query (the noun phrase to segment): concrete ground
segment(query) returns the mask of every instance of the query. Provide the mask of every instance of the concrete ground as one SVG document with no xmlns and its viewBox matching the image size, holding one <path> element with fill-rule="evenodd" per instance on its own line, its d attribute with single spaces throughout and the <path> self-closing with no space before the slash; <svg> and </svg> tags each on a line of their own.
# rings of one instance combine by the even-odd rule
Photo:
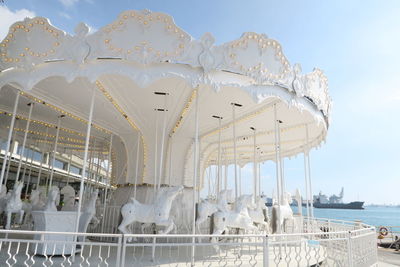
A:
<svg viewBox="0 0 400 267">
<path fill-rule="evenodd" d="M 400 266 L 400 251 L 395 251 L 394 249 L 390 249 L 382 248 L 378 247 L 378 262 L 379 260 L 378 266 L 381 267 L 385 267 Z"/>
</svg>

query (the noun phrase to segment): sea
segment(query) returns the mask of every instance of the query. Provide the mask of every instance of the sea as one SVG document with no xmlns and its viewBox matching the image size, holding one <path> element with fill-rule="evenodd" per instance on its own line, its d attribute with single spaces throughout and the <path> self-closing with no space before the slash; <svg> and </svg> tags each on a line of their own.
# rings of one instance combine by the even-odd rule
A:
<svg viewBox="0 0 400 267">
<path fill-rule="evenodd" d="M 361 221 L 366 224 L 376 226 L 376 227 L 383 226 L 396 226 L 400 228 L 400 207 L 392 206 L 364 206 L 363 210 L 336 209 L 328 209 L 314 208 L 314 217 L 319 218 L 336 219 L 348 221 L 353 221 L 357 220 Z M 306 215 L 306 210 L 307 209 L 303 208 L 303 215 Z M 294 212 L 297 212 L 297 207 L 292 207 Z"/>
</svg>

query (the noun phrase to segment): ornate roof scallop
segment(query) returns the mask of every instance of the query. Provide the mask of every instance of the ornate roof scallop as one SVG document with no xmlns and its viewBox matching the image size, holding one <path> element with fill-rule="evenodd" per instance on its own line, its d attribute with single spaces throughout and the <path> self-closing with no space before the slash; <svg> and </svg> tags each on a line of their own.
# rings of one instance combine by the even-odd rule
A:
<svg viewBox="0 0 400 267">
<path fill-rule="evenodd" d="M 88 59 L 115 57 L 138 62 L 144 64 L 159 62 L 174 61 L 181 61 L 188 49 L 192 41 L 192 37 L 180 28 L 176 26 L 171 16 L 157 12 L 151 12 L 147 10 L 141 11 L 135 11 L 126 11 L 120 14 L 117 20 L 106 26 L 87 38 L 88 43 L 92 49 Z"/>
</svg>

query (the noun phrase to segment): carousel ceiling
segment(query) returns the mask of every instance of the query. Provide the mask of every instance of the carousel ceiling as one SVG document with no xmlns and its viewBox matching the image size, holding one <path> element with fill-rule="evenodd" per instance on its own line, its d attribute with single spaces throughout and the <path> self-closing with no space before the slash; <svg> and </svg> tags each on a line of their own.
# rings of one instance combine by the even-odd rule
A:
<svg viewBox="0 0 400 267">
<path fill-rule="evenodd" d="M 111 132 L 120 137 L 128 152 L 134 145 L 136 137 L 140 133 L 143 150 L 141 158 L 141 179 L 137 182 L 152 183 L 155 174 L 153 160 L 160 153 L 161 137 L 165 131 L 165 161 L 171 162 L 163 167 L 164 179 L 172 174 L 172 183 L 190 185 L 195 123 L 194 103 L 199 102 L 199 130 L 201 145 L 201 164 L 203 171 L 208 165 L 216 164 L 219 140 L 218 120 L 212 116 L 221 116 L 221 143 L 225 163 L 233 163 L 233 127 L 235 123 L 238 163 L 244 164 L 253 160 L 254 132 L 251 127 L 255 128 L 257 156 L 259 160 L 270 160 L 275 158 L 275 119 L 280 120 L 281 148 L 283 156 L 292 156 L 319 145 L 326 137 L 329 121 L 331 102 L 328 92 L 327 79 L 321 70 L 317 69 L 307 74 L 302 74 L 300 65 L 291 65 L 285 56 L 279 43 L 263 34 L 245 33 L 238 40 L 215 46 L 213 36 L 207 32 L 199 41 L 195 39 L 174 24 L 173 19 L 164 13 L 145 11 L 125 11 L 115 21 L 92 34 L 88 34 L 88 27 L 81 22 L 75 29 L 75 35 L 70 35 L 52 26 L 47 19 L 38 17 L 14 23 L 0 46 L 0 107 L 5 113 L 12 110 L 13 99 L 12 90 L 20 90 L 29 99 L 39 99 L 65 111 L 70 115 L 63 122 L 66 128 L 81 132 L 85 132 L 85 125 L 75 118 L 87 119 L 91 94 L 95 91 L 94 123 L 98 128 L 93 134 L 105 139 Z M 125 151 L 127 164 L 125 176 L 117 183 L 128 183 L 134 181 L 134 155 Z M 42 107 L 37 109 L 32 118 L 54 124 L 57 120 L 57 109 L 54 114 L 46 112 Z M 21 102 L 21 116 L 27 114 L 28 108 Z M 241 104 L 236 107 L 234 121 L 232 103 Z"/>
</svg>

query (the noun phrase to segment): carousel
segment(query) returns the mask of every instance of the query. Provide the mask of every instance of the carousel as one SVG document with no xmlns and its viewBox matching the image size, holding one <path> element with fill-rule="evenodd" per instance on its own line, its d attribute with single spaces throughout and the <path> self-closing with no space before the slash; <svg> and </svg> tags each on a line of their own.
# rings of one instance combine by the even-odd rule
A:
<svg viewBox="0 0 400 267">
<path fill-rule="evenodd" d="M 193 266 L 205 264 L 209 266 L 232 265 L 259 266 L 371 266 L 377 263 L 374 228 L 359 222 L 345 222 L 313 217 L 309 151 L 321 145 L 327 136 L 331 106 L 327 78 L 319 68 L 303 74 L 300 64 L 290 64 L 279 42 L 263 34 L 247 32 L 235 41 L 217 45 L 213 36 L 206 32 L 198 41 L 176 25 L 170 15 L 144 10 L 124 12 L 115 20 L 92 34 L 84 23 L 78 23 L 73 36 L 51 25 L 48 19 L 40 17 L 28 18 L 12 25 L 7 36 L 0 44 L 0 139 L 1 143 L 0 202 L 4 230 L 0 230 L 0 261 L 2 266 L 24 265 L 89 266 Z M 305 185 L 305 192 L 290 192 L 286 189 L 284 161 L 296 156 L 304 158 L 304 174 L 299 173 L 299 187 Z M 271 208 L 267 206 L 262 191 L 270 192 L 273 188 L 261 188 L 260 163 L 273 161 L 276 185 Z M 251 166 L 252 176 L 242 175 L 242 167 Z M 298 206 L 295 214 L 290 204 L 294 198 Z M 252 194 L 244 194 L 250 187 Z"/>
</svg>

